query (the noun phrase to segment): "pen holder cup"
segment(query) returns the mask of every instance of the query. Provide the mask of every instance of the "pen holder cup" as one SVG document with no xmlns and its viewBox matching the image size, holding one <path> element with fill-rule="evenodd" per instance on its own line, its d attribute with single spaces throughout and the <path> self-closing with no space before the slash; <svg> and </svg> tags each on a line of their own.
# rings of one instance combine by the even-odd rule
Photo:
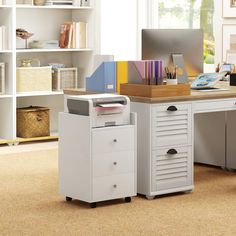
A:
<svg viewBox="0 0 236 236">
<path fill-rule="evenodd" d="M 166 84 L 169 85 L 177 85 L 178 83 L 177 79 L 166 79 Z"/>
</svg>

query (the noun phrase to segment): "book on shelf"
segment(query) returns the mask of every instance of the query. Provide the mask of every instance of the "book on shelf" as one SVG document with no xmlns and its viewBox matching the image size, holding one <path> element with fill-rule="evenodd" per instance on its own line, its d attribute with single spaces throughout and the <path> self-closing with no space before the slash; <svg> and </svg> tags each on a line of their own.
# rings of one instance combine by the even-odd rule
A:
<svg viewBox="0 0 236 236">
<path fill-rule="evenodd" d="M 0 26 L 0 50 L 7 50 L 7 37 L 6 30 L 6 26 Z"/>
<path fill-rule="evenodd" d="M 5 92 L 5 64 L 4 62 L 0 62 L 0 94 L 4 94 Z"/>
<path fill-rule="evenodd" d="M 61 25 L 60 32 L 59 47 L 62 48 L 75 48 L 82 49 L 87 47 L 87 23 L 85 22 L 65 22 L 65 23 Z"/>
</svg>

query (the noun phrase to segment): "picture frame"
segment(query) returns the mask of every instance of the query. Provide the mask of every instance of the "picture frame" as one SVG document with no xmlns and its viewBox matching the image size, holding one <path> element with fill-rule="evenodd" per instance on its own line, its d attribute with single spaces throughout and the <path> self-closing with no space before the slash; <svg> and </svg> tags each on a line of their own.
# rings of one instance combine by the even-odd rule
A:
<svg viewBox="0 0 236 236">
<path fill-rule="evenodd" d="M 222 8 L 223 14 L 222 14 L 224 18 L 236 18 L 236 0 L 222 0 Z"/>
<path fill-rule="evenodd" d="M 223 24 L 222 27 L 222 62 L 227 62 L 227 57 L 229 56 L 230 52 L 231 54 L 236 51 L 236 25 L 230 24 Z"/>
</svg>

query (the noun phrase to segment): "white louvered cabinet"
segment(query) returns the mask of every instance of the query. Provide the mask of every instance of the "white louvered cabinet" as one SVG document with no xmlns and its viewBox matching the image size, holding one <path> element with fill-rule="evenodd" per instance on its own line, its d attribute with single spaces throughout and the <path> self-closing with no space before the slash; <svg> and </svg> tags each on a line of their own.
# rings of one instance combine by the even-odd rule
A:
<svg viewBox="0 0 236 236">
<path fill-rule="evenodd" d="M 191 144 L 191 104 L 178 104 L 172 105 L 168 104 L 166 105 L 152 105 L 152 146 L 153 148 L 165 146 L 170 145 L 182 145 Z"/>
<path fill-rule="evenodd" d="M 192 129 L 192 107 L 190 103 L 170 103 L 153 104 L 138 102 L 131 102 L 131 110 L 137 112 L 138 116 L 138 151 L 137 155 L 138 159 L 138 168 L 137 189 L 139 194 L 143 194 L 149 199 L 153 198 L 157 195 L 185 191 L 191 191 L 193 188 L 193 170 Z"/>
</svg>

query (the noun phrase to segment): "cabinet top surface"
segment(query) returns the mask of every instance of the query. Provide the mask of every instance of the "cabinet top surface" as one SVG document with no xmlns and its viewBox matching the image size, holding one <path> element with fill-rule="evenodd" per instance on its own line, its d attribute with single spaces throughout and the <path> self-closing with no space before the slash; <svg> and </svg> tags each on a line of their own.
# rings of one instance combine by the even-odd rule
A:
<svg viewBox="0 0 236 236">
<path fill-rule="evenodd" d="M 204 100 L 215 99 L 232 98 L 236 98 L 236 86 L 229 86 L 229 82 L 219 82 L 216 87 L 228 89 L 229 90 L 206 91 L 201 91 L 191 90 L 191 94 L 189 95 L 184 96 L 164 97 L 156 97 L 152 98 L 146 97 L 141 97 L 129 96 L 132 102 L 151 103 L 175 102 L 183 102 L 187 101 Z M 79 95 L 90 94 L 95 92 L 89 92 L 84 89 L 66 89 L 68 90 L 64 90 L 64 94 Z"/>
</svg>

